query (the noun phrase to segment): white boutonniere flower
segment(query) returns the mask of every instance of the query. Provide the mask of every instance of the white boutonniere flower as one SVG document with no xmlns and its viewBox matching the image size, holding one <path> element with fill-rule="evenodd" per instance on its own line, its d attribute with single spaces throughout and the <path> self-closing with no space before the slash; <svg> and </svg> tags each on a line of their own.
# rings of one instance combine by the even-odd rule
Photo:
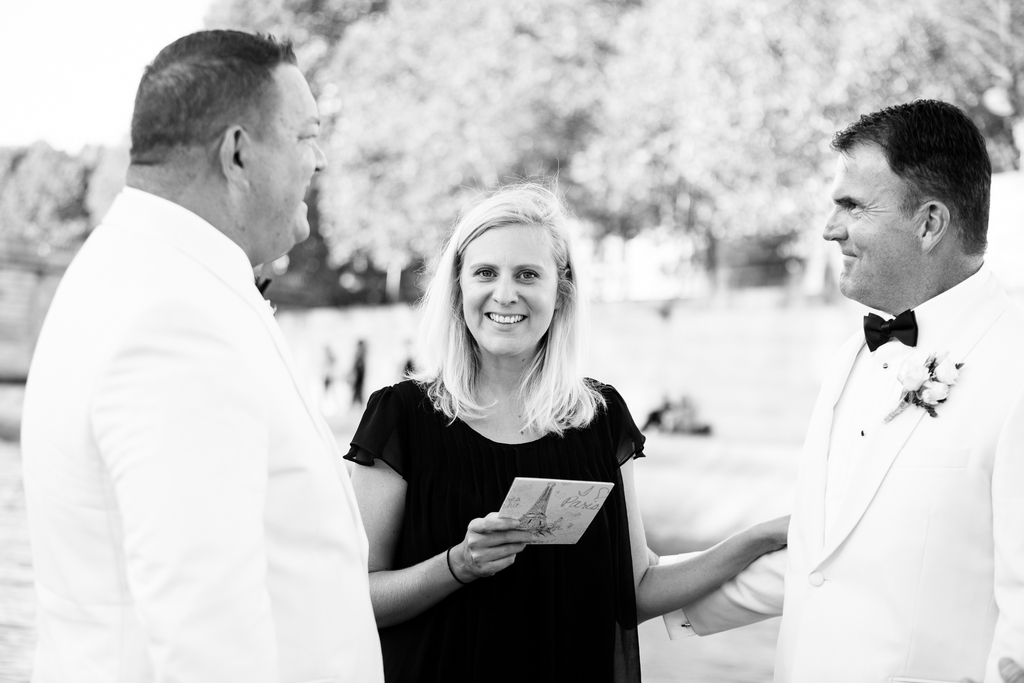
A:
<svg viewBox="0 0 1024 683">
<path fill-rule="evenodd" d="M 885 418 L 884 422 L 889 422 L 911 405 L 921 407 L 932 417 L 937 417 L 936 406 L 946 401 L 950 393 L 950 389 L 957 381 L 962 363 L 955 363 L 948 358 L 948 353 L 935 354 L 913 353 L 903 364 L 898 374 L 903 390 L 899 403 Z"/>
</svg>

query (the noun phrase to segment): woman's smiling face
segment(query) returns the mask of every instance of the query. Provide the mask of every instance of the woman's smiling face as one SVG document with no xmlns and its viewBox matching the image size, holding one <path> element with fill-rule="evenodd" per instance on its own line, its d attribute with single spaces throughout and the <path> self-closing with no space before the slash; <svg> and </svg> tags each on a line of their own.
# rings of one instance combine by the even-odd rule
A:
<svg viewBox="0 0 1024 683">
<path fill-rule="evenodd" d="M 477 343 L 483 364 L 494 364 L 512 361 L 525 365 L 532 359 L 549 328 L 558 303 L 558 273 L 550 238 L 543 228 L 526 225 L 517 225 L 490 229 L 472 240 L 464 250 L 460 275 L 463 311 L 468 329 Z"/>
</svg>

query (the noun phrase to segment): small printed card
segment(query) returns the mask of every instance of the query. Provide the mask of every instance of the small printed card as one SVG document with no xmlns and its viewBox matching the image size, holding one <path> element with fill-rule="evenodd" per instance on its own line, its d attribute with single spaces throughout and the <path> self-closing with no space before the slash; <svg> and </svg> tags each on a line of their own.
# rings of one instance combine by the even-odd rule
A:
<svg viewBox="0 0 1024 683">
<path fill-rule="evenodd" d="M 520 520 L 519 528 L 533 532 L 536 537 L 534 544 L 574 544 L 579 540 L 607 499 L 615 484 L 607 482 L 516 477 L 499 511 L 500 517 Z"/>
</svg>

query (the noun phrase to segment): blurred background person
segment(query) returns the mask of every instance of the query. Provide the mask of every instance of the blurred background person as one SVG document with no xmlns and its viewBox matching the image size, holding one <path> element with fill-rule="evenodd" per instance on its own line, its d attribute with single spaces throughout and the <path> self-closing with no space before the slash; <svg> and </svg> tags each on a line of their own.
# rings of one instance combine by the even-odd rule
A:
<svg viewBox="0 0 1024 683">
<path fill-rule="evenodd" d="M 404 355 L 405 358 L 401 373 L 401 377 L 405 379 L 409 378 L 415 371 L 415 359 L 412 347 L 412 340 L 407 340 L 404 346 L 405 350 Z"/>
<path fill-rule="evenodd" d="M 334 386 L 337 359 L 330 345 L 325 345 L 324 350 L 323 361 L 321 373 L 322 381 L 321 402 L 320 400 L 321 411 L 324 415 L 329 417 L 333 415 L 337 408 Z"/>
<path fill-rule="evenodd" d="M 373 393 L 347 458 L 359 464 L 352 477 L 370 542 L 370 582 L 388 681 L 640 681 L 637 622 L 667 611 L 711 590 L 760 555 L 784 546 L 788 517 L 758 525 L 679 565 L 652 567 L 633 482 L 633 459 L 643 455 L 644 439 L 615 388 L 583 377 L 579 368 L 586 329 L 585 296 L 581 292 L 562 205 L 554 193 L 535 183 L 501 188 L 463 212 L 439 258 L 423 304 L 420 343 L 423 367 L 414 378 Z M 616 486 L 579 543 L 523 549 L 533 536 L 496 513 L 516 476 L 610 482 Z"/>
<path fill-rule="evenodd" d="M 351 369 L 349 375 L 349 379 L 351 390 L 351 405 L 354 407 L 362 407 L 364 399 L 363 394 L 366 371 L 366 343 L 364 339 L 359 339 L 356 344 L 355 352 Z"/>
</svg>

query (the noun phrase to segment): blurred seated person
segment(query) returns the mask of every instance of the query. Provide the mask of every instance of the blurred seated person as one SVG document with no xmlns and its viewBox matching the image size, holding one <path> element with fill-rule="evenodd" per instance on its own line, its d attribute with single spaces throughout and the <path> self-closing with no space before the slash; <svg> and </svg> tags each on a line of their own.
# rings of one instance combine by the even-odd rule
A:
<svg viewBox="0 0 1024 683">
<path fill-rule="evenodd" d="M 386 681 L 640 681 L 637 623 L 680 607 L 723 583 L 762 554 L 785 545 L 788 517 L 757 525 L 680 564 L 652 567 L 634 487 L 633 459 L 643 455 L 644 438 L 615 388 L 581 376 L 580 365 L 585 329 L 585 305 L 567 232 L 566 215 L 556 194 L 537 184 L 520 184 L 499 189 L 463 212 L 440 255 L 421 310 L 419 369 L 411 379 L 373 393 L 346 457 L 357 463 L 352 480 L 370 544 L 369 573 L 372 600 L 383 648 Z M 516 476 L 610 482 L 615 487 L 582 538 L 574 545 L 539 545 L 523 551 L 534 536 L 497 513 Z"/>
<path fill-rule="evenodd" d="M 711 426 L 700 421 L 695 403 L 689 396 L 684 395 L 677 401 L 673 402 L 667 396 L 663 399 L 662 404 L 649 413 L 642 431 L 647 431 L 653 427 L 665 432 L 704 435 L 711 435 Z"/>
</svg>

